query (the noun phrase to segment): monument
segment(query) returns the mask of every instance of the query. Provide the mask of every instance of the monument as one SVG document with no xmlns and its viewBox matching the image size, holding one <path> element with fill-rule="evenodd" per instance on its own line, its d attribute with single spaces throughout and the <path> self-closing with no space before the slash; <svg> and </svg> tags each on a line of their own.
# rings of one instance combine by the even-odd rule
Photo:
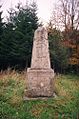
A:
<svg viewBox="0 0 79 119">
<path fill-rule="evenodd" d="M 37 27 L 39 28 L 35 31 L 34 35 L 33 48 L 32 53 L 31 68 L 28 68 L 27 71 L 27 96 L 30 97 L 49 97 L 53 96 L 54 87 L 54 83 L 53 85 L 54 82 L 53 80 L 54 78 L 54 70 L 52 69 L 51 68 L 50 60 L 49 51 L 48 39 L 48 35 L 47 30 L 43 27 Z"/>
</svg>

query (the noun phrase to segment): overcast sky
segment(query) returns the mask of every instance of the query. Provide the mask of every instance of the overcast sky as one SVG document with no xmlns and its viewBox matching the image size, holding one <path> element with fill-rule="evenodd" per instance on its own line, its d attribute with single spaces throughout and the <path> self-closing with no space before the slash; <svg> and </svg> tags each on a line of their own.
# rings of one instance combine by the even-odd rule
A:
<svg viewBox="0 0 79 119">
<path fill-rule="evenodd" d="M 38 7 L 38 17 L 42 20 L 40 21 L 48 22 L 48 19 L 49 21 L 51 14 L 52 9 L 53 11 L 54 3 L 57 1 L 55 0 L 36 0 Z M 0 4 L 1 2 L 3 4 L 2 8 L 4 12 L 3 15 L 4 16 L 8 13 L 6 11 L 12 6 L 13 8 L 16 4 L 17 6 L 17 4 L 19 1 L 23 3 L 24 4 L 25 4 L 27 0 L 0 0 Z M 31 1 L 33 0 L 29 0 L 27 1 Z"/>
</svg>

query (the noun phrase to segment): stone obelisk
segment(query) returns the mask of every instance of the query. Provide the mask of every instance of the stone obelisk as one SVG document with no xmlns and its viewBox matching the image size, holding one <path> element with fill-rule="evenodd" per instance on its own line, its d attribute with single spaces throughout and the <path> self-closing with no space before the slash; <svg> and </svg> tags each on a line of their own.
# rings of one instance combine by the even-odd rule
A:
<svg viewBox="0 0 79 119">
<path fill-rule="evenodd" d="M 55 70 L 51 69 L 50 60 L 49 52 L 48 37 L 47 30 L 43 27 L 37 27 L 39 28 L 35 31 L 34 35 L 33 48 L 32 53 L 31 68 L 28 68 L 27 71 L 27 93 L 29 98 L 29 96 L 32 97 L 49 97 L 53 95 L 54 87 L 53 89 L 54 85 L 53 83 L 54 75 L 54 71 Z"/>
</svg>

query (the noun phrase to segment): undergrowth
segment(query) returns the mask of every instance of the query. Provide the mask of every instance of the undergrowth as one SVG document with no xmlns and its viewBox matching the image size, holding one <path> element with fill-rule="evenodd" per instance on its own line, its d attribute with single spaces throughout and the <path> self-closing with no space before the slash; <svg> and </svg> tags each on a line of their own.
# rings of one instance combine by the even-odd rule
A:
<svg viewBox="0 0 79 119">
<path fill-rule="evenodd" d="M 24 95 L 24 90 L 26 87 L 26 72 L 17 73 L 16 71 L 5 71 L 0 73 L 0 119 L 79 119 L 79 77 L 75 75 L 62 75 L 56 76 L 55 81 L 55 92 L 57 95 L 56 97 L 47 99 L 48 100 L 36 100 L 24 101 L 23 97 Z"/>
</svg>

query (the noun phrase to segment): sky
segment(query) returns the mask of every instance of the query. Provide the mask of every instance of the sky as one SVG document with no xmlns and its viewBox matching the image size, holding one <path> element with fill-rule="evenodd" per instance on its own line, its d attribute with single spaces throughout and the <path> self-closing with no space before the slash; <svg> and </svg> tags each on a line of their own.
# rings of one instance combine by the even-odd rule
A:
<svg viewBox="0 0 79 119">
<path fill-rule="evenodd" d="M 50 19 L 53 8 L 56 1 L 57 0 L 36 0 L 38 8 L 38 16 L 40 19 L 40 21 L 45 22 L 45 23 L 49 21 Z M 3 12 L 3 16 L 6 16 L 7 14 L 7 9 L 8 11 L 10 7 L 15 7 L 13 6 L 17 5 L 18 2 L 22 2 L 24 6 L 24 4 L 25 4 L 27 0 L 0 0 L 0 4 L 4 5 L 2 7 Z M 31 1 L 33 0 L 28 0 L 28 2 Z"/>
</svg>

